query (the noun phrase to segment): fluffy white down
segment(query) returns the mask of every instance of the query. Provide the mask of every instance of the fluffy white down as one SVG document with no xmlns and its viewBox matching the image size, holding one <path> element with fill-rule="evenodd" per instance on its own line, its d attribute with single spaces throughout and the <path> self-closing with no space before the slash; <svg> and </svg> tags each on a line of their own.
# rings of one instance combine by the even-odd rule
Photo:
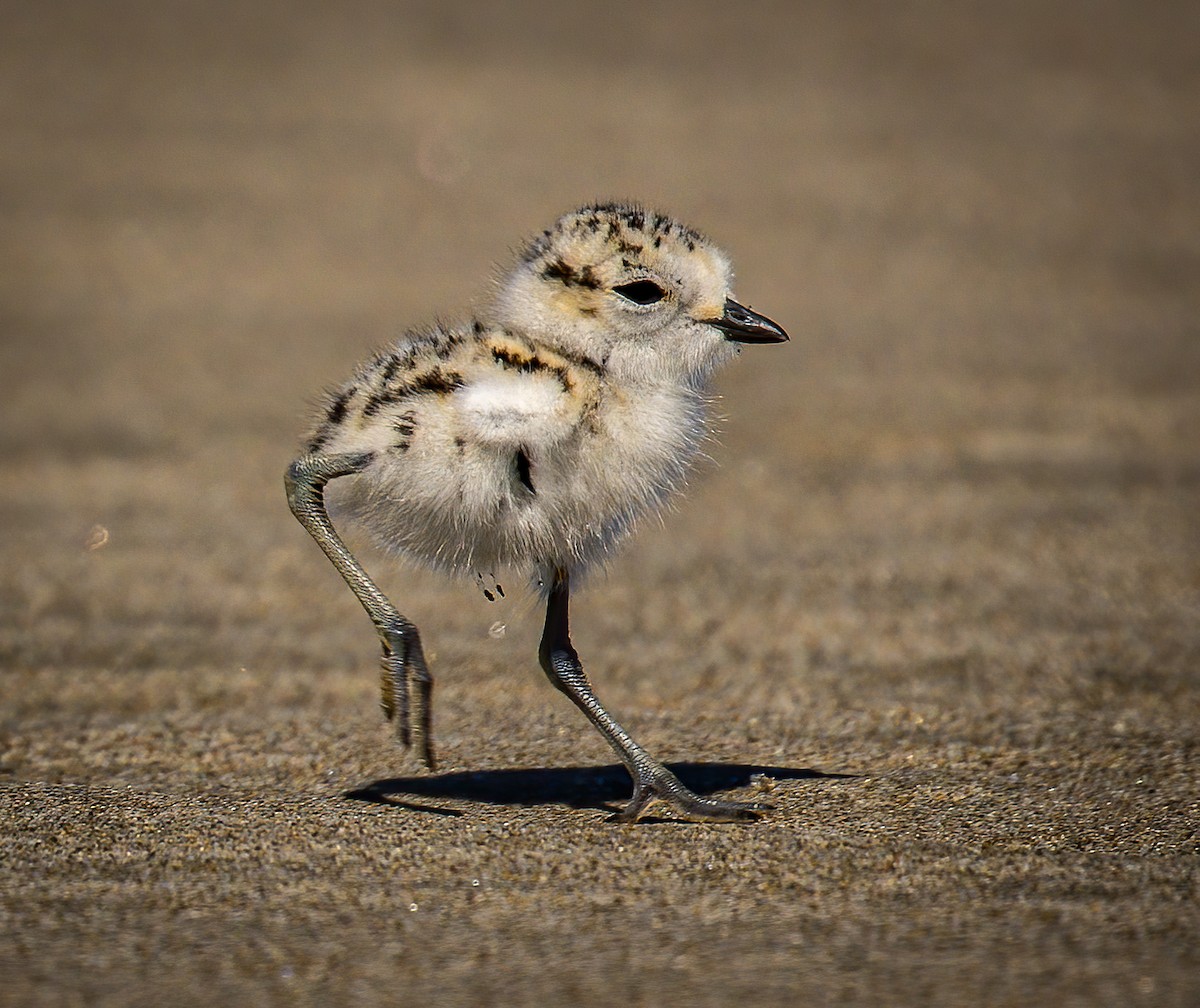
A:
<svg viewBox="0 0 1200 1008">
<path fill-rule="evenodd" d="M 529 395 L 482 386 L 451 397 L 437 417 L 426 413 L 424 435 L 405 454 L 382 453 L 364 473 L 329 485 L 331 510 L 364 526 L 381 546 L 451 572 L 472 575 L 516 568 L 539 579 L 551 565 L 568 565 L 577 573 L 604 559 L 643 514 L 655 511 L 681 484 L 707 432 L 704 399 L 679 387 L 608 404 L 586 437 L 577 429 L 556 420 L 564 404 L 551 398 L 527 376 L 518 377 L 535 390 Z M 516 394 L 522 403 L 540 402 L 546 409 L 519 423 L 502 408 L 507 393 Z M 449 450 L 468 424 L 487 434 L 461 452 Z M 522 483 L 514 464 L 518 449 L 528 456 L 533 493 Z"/>
<path fill-rule="evenodd" d="M 561 441 L 571 430 L 570 410 L 561 386 L 550 377 L 501 372 L 456 391 L 453 396 L 455 406 L 461 415 L 462 424 L 468 434 L 483 444 L 512 449 L 522 446 L 548 447 Z"/>
</svg>

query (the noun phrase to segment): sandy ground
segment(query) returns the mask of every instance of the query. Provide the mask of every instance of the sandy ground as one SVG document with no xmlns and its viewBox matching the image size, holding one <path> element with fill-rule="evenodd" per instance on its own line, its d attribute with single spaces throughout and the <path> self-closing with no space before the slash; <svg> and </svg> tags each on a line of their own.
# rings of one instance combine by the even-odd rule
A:
<svg viewBox="0 0 1200 1008">
<path fill-rule="evenodd" d="M 7 1005 L 320 1004 L 592 1004 L 1198 1005 L 1200 995 L 1200 119 L 1196 4 L 661 5 L 193 4 L 6 4 L 0 41 L 0 459 L 0 1003 Z M 534 659 L 541 615 L 528 597 L 490 606 L 474 588 L 364 556 L 422 630 L 438 677 L 435 717 L 443 769 L 429 776 L 408 763 L 377 713 L 374 635 L 354 600 L 285 508 L 280 481 L 317 394 L 403 327 L 462 310 L 514 243 L 573 205 L 600 196 L 633 196 L 676 213 L 725 244 L 739 268 L 739 296 L 788 326 L 792 344 L 750 351 L 720 379 L 726 432 L 688 498 L 576 598 L 574 636 L 604 699 L 698 790 L 769 799 L 777 810 L 755 826 L 609 823 L 628 786 L 601 740 L 543 679 Z"/>
</svg>

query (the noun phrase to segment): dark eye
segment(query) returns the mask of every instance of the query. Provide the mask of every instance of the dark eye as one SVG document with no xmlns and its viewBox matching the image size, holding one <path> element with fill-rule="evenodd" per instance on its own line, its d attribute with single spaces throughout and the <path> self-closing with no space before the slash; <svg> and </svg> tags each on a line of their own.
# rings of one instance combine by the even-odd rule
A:
<svg viewBox="0 0 1200 1008">
<path fill-rule="evenodd" d="M 639 280 L 613 287 L 613 291 L 622 297 L 639 305 L 649 305 L 661 301 L 665 296 L 665 291 L 657 284 L 649 280 Z"/>
</svg>

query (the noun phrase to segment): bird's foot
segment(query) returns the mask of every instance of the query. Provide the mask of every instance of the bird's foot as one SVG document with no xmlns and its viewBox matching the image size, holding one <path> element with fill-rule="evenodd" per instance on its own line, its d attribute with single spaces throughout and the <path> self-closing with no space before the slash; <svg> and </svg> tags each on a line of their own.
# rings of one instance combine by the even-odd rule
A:
<svg viewBox="0 0 1200 1008">
<path fill-rule="evenodd" d="M 430 711 L 429 681 L 417 679 L 414 698 L 410 686 L 408 664 L 396 654 L 385 650 L 381 663 L 381 707 L 387 719 L 394 724 L 397 739 L 404 748 L 414 751 L 421 763 L 430 771 L 436 770 L 436 761 L 433 750 Z"/>
<path fill-rule="evenodd" d="M 754 821 L 774 807 L 766 803 L 717 800 L 697 795 L 686 787 L 666 768 L 656 764 L 651 768 L 642 768 L 635 777 L 634 794 L 628 805 L 613 817 L 615 822 L 635 823 L 652 801 L 659 800 L 668 804 L 684 819 L 701 822 L 727 822 Z"/>
</svg>

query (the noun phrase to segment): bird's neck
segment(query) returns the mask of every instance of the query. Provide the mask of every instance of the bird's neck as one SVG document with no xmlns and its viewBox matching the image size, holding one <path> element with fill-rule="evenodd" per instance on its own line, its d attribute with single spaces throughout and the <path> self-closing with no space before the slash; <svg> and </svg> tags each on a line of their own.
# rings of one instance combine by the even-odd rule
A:
<svg viewBox="0 0 1200 1008">
<path fill-rule="evenodd" d="M 714 357 L 711 353 L 677 354 L 665 354 L 657 348 L 646 344 L 622 343 L 611 348 L 605 362 L 611 380 L 623 387 L 640 387 L 668 389 L 677 389 L 686 393 L 704 394 L 707 390 L 713 371 L 737 353 L 735 348 Z"/>
</svg>

